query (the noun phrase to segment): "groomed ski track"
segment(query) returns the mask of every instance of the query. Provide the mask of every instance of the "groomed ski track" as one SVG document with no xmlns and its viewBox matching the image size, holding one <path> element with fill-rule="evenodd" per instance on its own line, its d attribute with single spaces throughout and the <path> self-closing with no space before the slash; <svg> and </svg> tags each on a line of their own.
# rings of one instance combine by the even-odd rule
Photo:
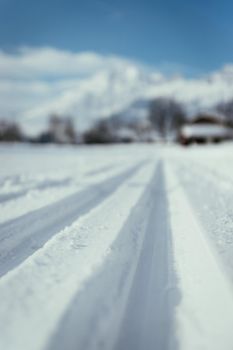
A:
<svg viewBox="0 0 233 350">
<path fill-rule="evenodd" d="M 233 174 L 228 167 L 217 168 L 214 161 L 222 159 L 221 149 L 216 157 L 210 148 L 206 152 L 206 156 L 198 157 L 198 150 L 186 152 L 180 149 L 159 148 L 146 146 L 140 152 L 136 147 L 108 149 L 107 155 L 102 148 L 94 150 L 97 160 L 91 163 L 92 157 L 86 150 L 80 155 L 72 154 L 72 165 L 80 156 L 90 161 L 76 185 L 76 171 L 60 173 L 59 180 L 52 178 L 42 186 L 35 181 L 32 187 L 37 186 L 39 199 L 45 187 L 48 193 L 41 197 L 39 207 L 34 199 L 32 189 L 13 185 L 10 192 L 1 193 L 3 201 L 0 205 L 8 220 L 1 219 L 0 233 L 0 349 L 9 350 L 152 350 L 233 350 L 233 289 L 232 213 L 233 203 Z M 69 189 L 50 200 L 49 195 L 56 185 L 72 184 Z M 16 174 L 4 174 L 1 180 L 14 183 Z M 20 202 L 29 208 L 25 212 L 17 207 Z M 9 213 L 15 205 L 15 214 Z M 226 163 L 232 158 L 230 151 Z M 93 179 L 86 182 L 88 176 Z M 19 175 L 17 182 L 22 181 Z M 21 157 L 26 157 L 23 151 Z"/>
</svg>

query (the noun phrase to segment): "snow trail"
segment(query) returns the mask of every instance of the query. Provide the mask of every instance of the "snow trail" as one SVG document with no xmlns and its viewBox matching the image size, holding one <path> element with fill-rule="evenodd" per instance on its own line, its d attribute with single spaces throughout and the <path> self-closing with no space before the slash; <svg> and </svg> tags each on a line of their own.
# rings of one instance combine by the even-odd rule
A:
<svg viewBox="0 0 233 350">
<path fill-rule="evenodd" d="M 4 159 L 11 158 L 11 163 L 0 169 L 0 196 L 3 200 L 0 204 L 1 215 L 0 236 L 0 349 L 9 350 L 204 350 L 233 350 L 233 279 L 233 211 L 232 146 L 183 149 L 179 147 L 139 146 L 129 146 L 81 148 L 77 153 L 70 149 L 52 149 L 47 154 L 45 149 L 10 150 L 6 146 Z M 37 185 L 38 196 L 24 195 L 22 191 L 29 191 Z M 31 169 L 28 160 L 34 161 L 35 169 Z M 53 199 L 49 197 L 57 190 Z"/>
<path fill-rule="evenodd" d="M 75 298 L 70 305 L 60 324 L 50 344 L 47 349 L 66 349 L 70 350 L 77 349 L 129 349 L 150 349 L 161 345 L 166 341 L 165 333 L 172 322 L 169 314 L 171 313 L 170 306 L 166 304 L 169 297 L 166 292 L 169 271 L 167 241 L 168 232 L 166 216 L 165 194 L 163 187 L 163 177 L 161 165 L 158 165 L 155 175 L 137 204 L 132 211 L 117 239 L 111 247 L 111 254 L 106 260 L 103 266 Z M 84 331 L 91 328 L 91 336 Z M 165 220 L 159 221 L 159 216 Z"/>
<path fill-rule="evenodd" d="M 155 163 L 144 164 L 142 169 L 138 168 L 137 172 L 125 181 L 120 187 L 98 206 L 70 226 L 54 236 L 40 249 L 0 279 L 0 299 L 6 301 L 0 305 L 0 326 L 1 332 L 0 347 L 9 350 L 41 349 L 45 347 L 71 300 L 84 283 L 104 261 L 111 252 L 110 246 L 115 240 L 119 232 L 124 225 L 133 207 L 139 200 L 152 176 Z M 81 265 L 82 269 L 76 270 Z"/>
<path fill-rule="evenodd" d="M 158 175 L 156 178 L 155 190 L 153 194 L 151 211 L 149 217 L 144 240 L 140 256 L 128 298 L 128 302 L 125 310 L 117 343 L 114 350 L 167 349 L 167 343 L 168 339 L 167 334 L 174 339 L 173 346 L 173 350 L 177 349 L 177 341 L 175 338 L 173 320 L 174 309 L 180 298 L 180 293 L 176 286 L 176 277 L 172 267 L 172 258 L 169 217 L 167 211 L 166 189 L 165 187 L 163 166 L 161 161 L 158 170 Z M 173 281 L 173 290 L 169 289 L 169 284 Z"/>
<path fill-rule="evenodd" d="M 213 248 L 218 256 L 219 262 L 222 263 L 223 267 L 230 277 L 233 283 L 233 182 L 231 182 L 229 174 L 228 173 L 229 179 L 224 178 L 220 182 L 220 178 L 208 170 L 202 171 L 202 166 L 198 167 L 188 163 L 188 164 L 181 162 L 178 164 L 174 164 L 174 170 L 179 178 L 179 182 L 187 195 L 194 212 L 195 212 L 203 226 L 203 231 L 209 240 L 209 243 Z M 201 178 L 199 183 L 194 179 Z"/>
<path fill-rule="evenodd" d="M 80 216 L 86 213 L 92 208 L 96 206 L 118 188 L 122 183 L 142 166 L 142 162 L 134 166 L 130 169 L 97 185 L 93 185 L 85 190 L 76 193 L 58 202 L 8 222 L 0 225 L 0 276 L 4 275 L 5 273 L 19 264 L 36 250 L 43 246 L 44 243 L 61 229 L 67 226 Z"/>
<path fill-rule="evenodd" d="M 232 350 L 233 346 L 233 334 L 232 330 L 233 320 L 233 299 L 232 286 L 219 266 L 218 262 L 210 247 L 196 216 L 191 208 L 184 192 L 177 177 L 170 167 L 166 164 L 166 170 L 167 192 L 170 212 L 171 228 L 174 253 L 174 263 L 178 281 L 178 287 L 182 296 L 175 314 L 176 329 L 180 350 L 194 350 L 198 349 L 203 350 L 218 350 L 222 348 L 225 350 Z M 170 349 L 173 350 L 173 344 L 170 342 Z"/>
</svg>

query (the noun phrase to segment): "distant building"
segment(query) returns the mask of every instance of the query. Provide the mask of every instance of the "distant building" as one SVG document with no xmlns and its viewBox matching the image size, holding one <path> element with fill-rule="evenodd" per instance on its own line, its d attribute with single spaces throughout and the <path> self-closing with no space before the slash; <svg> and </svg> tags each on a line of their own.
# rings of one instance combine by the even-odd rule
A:
<svg viewBox="0 0 233 350">
<path fill-rule="evenodd" d="M 216 115 L 209 115 L 201 114 L 191 121 L 184 124 L 181 128 L 179 134 L 179 142 L 184 145 L 188 145 L 194 143 L 204 144 L 207 143 L 216 143 L 221 142 L 227 140 L 233 139 L 233 129 L 225 125 L 224 119 Z"/>
<path fill-rule="evenodd" d="M 49 125 L 48 130 L 40 134 L 36 141 L 36 142 L 43 143 L 47 143 L 68 144 L 75 144 L 79 143 L 80 139 L 77 134 L 71 118 L 65 117 L 61 117 L 57 115 L 52 115 L 49 120 Z"/>
</svg>

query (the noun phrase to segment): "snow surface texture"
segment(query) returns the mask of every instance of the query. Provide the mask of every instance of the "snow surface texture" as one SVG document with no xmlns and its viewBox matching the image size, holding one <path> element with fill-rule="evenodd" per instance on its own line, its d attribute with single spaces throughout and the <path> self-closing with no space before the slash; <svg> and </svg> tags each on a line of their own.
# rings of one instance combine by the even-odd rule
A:
<svg viewBox="0 0 233 350">
<path fill-rule="evenodd" d="M 228 144 L 217 147 L 196 147 L 185 149 L 176 146 L 141 145 L 85 148 L 59 147 L 0 146 L 1 167 L 0 176 L 0 350 L 87 350 L 91 349 L 112 350 L 233 350 L 233 344 L 233 208 L 233 144 Z"/>
</svg>

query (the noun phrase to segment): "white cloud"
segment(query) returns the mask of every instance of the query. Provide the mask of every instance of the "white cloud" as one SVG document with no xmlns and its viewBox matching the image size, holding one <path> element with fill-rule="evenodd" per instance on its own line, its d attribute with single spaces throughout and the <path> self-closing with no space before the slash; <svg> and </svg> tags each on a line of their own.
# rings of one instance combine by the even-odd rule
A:
<svg viewBox="0 0 233 350">
<path fill-rule="evenodd" d="M 56 49 L 54 48 L 47 47 L 43 48 L 21 48 L 14 54 L 7 53 L 3 51 L 0 51 L 0 77 L 17 79 L 22 78 L 26 79 L 43 78 L 76 77 L 88 75 L 92 74 L 101 69 L 114 65 L 123 66 L 126 62 L 126 60 L 118 58 L 114 56 L 102 56 L 91 52 L 75 53 Z"/>
<path fill-rule="evenodd" d="M 38 118 L 41 120 L 41 126 L 43 126 L 48 115 L 53 112 L 68 113 L 72 114 L 76 110 L 83 113 L 85 108 L 94 103 L 97 107 L 96 101 L 91 103 L 91 96 L 95 96 L 101 98 L 100 94 L 103 93 L 109 94 L 111 88 L 117 89 L 117 84 L 113 87 L 106 85 L 106 79 L 110 78 L 114 80 L 114 73 L 117 77 L 119 72 L 130 79 L 134 79 L 134 75 L 137 74 L 136 64 L 128 60 L 110 55 L 101 55 L 91 52 L 74 53 L 53 48 L 46 47 L 44 48 L 22 48 L 13 54 L 0 51 L 0 118 L 7 118 L 9 117 L 18 118 L 27 124 Z M 75 104 L 82 100 L 80 108 L 76 108 Z M 112 104 L 114 105 L 113 97 L 111 97 Z"/>
</svg>

